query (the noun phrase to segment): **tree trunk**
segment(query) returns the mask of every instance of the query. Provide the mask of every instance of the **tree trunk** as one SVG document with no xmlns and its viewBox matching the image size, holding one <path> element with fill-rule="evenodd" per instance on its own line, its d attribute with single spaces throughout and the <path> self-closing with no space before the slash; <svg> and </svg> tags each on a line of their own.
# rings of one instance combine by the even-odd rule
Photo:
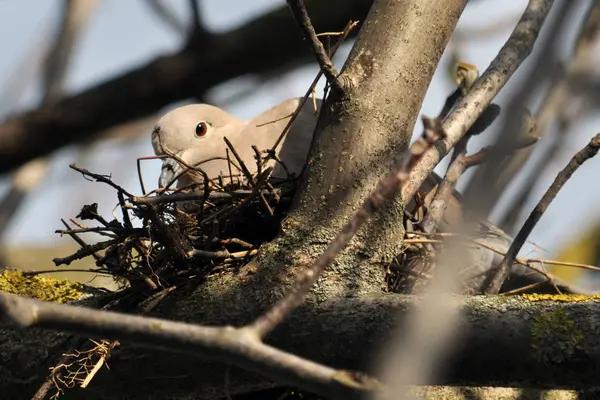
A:
<svg viewBox="0 0 600 400">
<path fill-rule="evenodd" d="M 324 107 L 311 157 L 307 176 L 297 198 L 296 206 L 284 223 L 284 236 L 280 241 L 287 243 L 284 264 L 308 265 L 337 234 L 391 168 L 399 154 L 407 149 L 421 104 L 435 69 L 466 2 L 462 0 L 445 1 L 443 7 L 435 0 L 402 1 L 381 0 L 374 3 L 339 78 L 345 89 L 343 93 L 333 92 Z M 404 232 L 402 225 L 403 203 L 397 198 L 363 227 L 349 245 L 324 274 L 313 293 L 319 299 L 379 292 L 383 288 L 385 268 L 401 251 Z"/>
</svg>

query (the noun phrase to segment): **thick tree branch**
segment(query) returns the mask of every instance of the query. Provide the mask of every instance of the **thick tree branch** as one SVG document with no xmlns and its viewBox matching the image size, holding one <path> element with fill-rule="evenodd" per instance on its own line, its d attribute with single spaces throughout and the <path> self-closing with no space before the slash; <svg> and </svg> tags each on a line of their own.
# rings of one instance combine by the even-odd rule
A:
<svg viewBox="0 0 600 400">
<path fill-rule="evenodd" d="M 531 295 L 522 297 L 454 297 L 463 314 L 460 323 L 463 336 L 458 347 L 453 349 L 446 374 L 435 383 L 483 386 L 557 387 L 585 389 L 597 386 L 596 372 L 600 362 L 600 340 L 596 334 L 596 319 L 589 316 L 600 313 L 599 301 L 581 296 L 548 296 L 546 302 L 544 296 Z M 177 398 L 210 398 L 223 391 L 224 362 L 231 362 L 248 369 L 249 364 L 256 366 L 257 353 L 240 351 L 248 348 L 248 342 L 237 343 L 233 334 L 215 337 L 214 332 L 233 332 L 233 328 L 201 327 L 154 319 L 148 320 L 116 313 L 102 313 L 88 309 L 17 299 L 24 308 L 13 317 L 49 329 L 66 329 L 82 334 L 120 339 L 122 350 L 111 358 L 111 372 L 99 375 L 90 388 L 97 393 L 114 394 L 118 387 L 122 396 L 135 393 L 139 398 L 152 392 L 155 397 L 165 393 Z M 416 304 L 420 301 L 412 296 L 380 295 L 362 299 L 350 298 L 303 306 L 272 333 L 271 345 L 309 360 L 308 364 L 320 363 L 346 369 L 371 371 L 374 351 L 385 344 L 391 331 Z M 269 387 L 272 382 L 232 368 L 229 391 L 236 393 L 254 387 Z M 24 371 L 12 364 L 12 372 L 0 374 L 0 389 L 5 393 L 26 394 L 27 383 L 15 379 L 18 374 L 32 374 L 32 370 Z M 52 335 L 38 332 L 34 338 L 21 333 L 23 345 L 34 358 L 36 353 L 46 351 Z M 228 304 L 218 310 L 237 325 L 246 319 L 247 309 L 241 304 Z M 178 377 L 175 387 L 168 378 L 163 382 L 159 379 L 149 386 L 144 379 L 153 372 Z M 207 309 L 198 309 L 186 317 L 189 323 L 201 323 Z M 172 349 L 184 354 L 178 355 L 131 347 L 135 343 L 154 348 Z M 148 328 L 141 330 L 122 330 L 131 317 Z M 21 347 L 10 349 L 1 344 L 2 357 L 9 357 Z M 208 359 L 225 356 L 217 362 L 199 362 L 190 352 Z M 270 367 L 263 372 L 271 373 L 275 365 L 263 359 Z M 12 337 L 12 330 L 2 329 L 3 336 Z M 183 332 L 172 331 L 172 327 L 185 327 Z M 490 362 L 494 362 L 494 368 L 480 368 Z M 192 332 L 207 332 L 204 336 L 193 336 Z M 234 343 L 239 352 L 226 348 Z M 269 356 L 275 356 L 281 352 L 273 349 Z M 328 371 L 322 365 L 317 371 Z M 38 315 L 29 320 L 34 310 Z M 193 341 L 200 338 L 200 344 Z"/>
</svg>

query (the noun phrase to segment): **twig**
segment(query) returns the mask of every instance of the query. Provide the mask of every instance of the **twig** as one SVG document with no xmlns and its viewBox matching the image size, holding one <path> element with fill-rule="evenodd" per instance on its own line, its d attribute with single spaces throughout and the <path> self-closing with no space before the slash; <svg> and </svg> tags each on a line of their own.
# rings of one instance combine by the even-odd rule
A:
<svg viewBox="0 0 600 400">
<path fill-rule="evenodd" d="M 23 271 L 22 274 L 30 277 L 48 273 L 71 272 L 82 272 L 99 274 L 114 275 L 106 270 L 102 269 L 51 269 L 47 270 L 37 270 Z"/>
<path fill-rule="evenodd" d="M 272 167 L 268 167 L 263 173 L 262 175 L 258 177 L 256 184 L 253 188 L 252 193 L 247 197 L 240 202 L 237 206 L 223 209 L 206 218 L 206 219 L 202 221 L 202 225 L 204 225 L 215 220 L 223 218 L 228 215 L 243 208 L 260 193 L 260 189 L 265 185 L 267 180 L 273 169 Z"/>
<path fill-rule="evenodd" d="M 286 166 L 276 156 L 276 150 L 279 145 L 289 130 L 292 124 L 303 107 L 323 74 L 323 71 L 320 69 L 316 76 L 303 97 L 300 101 L 298 106 L 279 136 L 269 151 L 267 152 L 268 156 L 263 159 L 263 164 L 267 162 L 269 158 L 273 158 L 281 164 L 289 177 L 289 172 Z M 356 21 L 350 21 L 345 28 L 342 37 L 338 39 L 331 51 L 331 58 L 333 56 L 352 30 L 357 26 L 358 22 Z M 312 148 L 314 138 L 314 134 L 309 147 Z M 306 167 L 306 163 L 300 175 L 302 175 Z M 307 153 L 307 160 L 309 155 Z"/>
<path fill-rule="evenodd" d="M 133 197 L 130 203 L 142 205 L 153 205 L 165 203 L 171 203 L 202 200 L 204 197 L 204 193 L 175 193 L 173 194 L 161 195 L 153 197 Z M 230 192 L 211 192 L 208 196 L 207 200 L 225 200 L 245 198 L 252 194 L 252 190 L 245 190 L 238 190 Z"/>
<path fill-rule="evenodd" d="M 515 229 L 518 218 L 521 214 L 523 205 L 527 204 L 536 183 L 543 172 L 561 149 L 569 133 L 569 127 L 575 123 L 587 106 L 585 98 L 577 97 L 591 84 L 590 79 L 583 80 L 586 86 L 579 89 L 571 87 L 570 82 L 577 75 L 583 72 L 594 68 L 593 58 L 595 53 L 595 45 L 600 34 L 600 3 L 594 2 L 589 4 L 588 12 L 574 47 L 573 55 L 567 65 L 564 72 L 558 79 L 554 79 L 550 89 L 546 95 L 537 113 L 537 120 L 539 135 L 548 136 L 551 131 L 550 127 L 553 121 L 556 128 L 556 133 L 549 147 L 545 148 L 545 154 L 541 157 L 537 157 L 537 162 L 527 170 L 525 179 L 520 189 L 519 194 L 511 199 L 511 204 L 506 213 L 499 219 L 501 227 L 508 232 Z M 515 160 L 514 164 L 525 164 L 531 155 L 531 150 L 526 150 L 519 156 L 519 160 Z"/>
<path fill-rule="evenodd" d="M 85 248 L 89 245 L 75 233 L 71 231 L 69 232 L 64 232 L 66 233 L 77 243 L 83 248 Z M 91 254 L 96 261 L 97 261 L 101 258 L 100 257 L 96 252 L 92 252 Z M 64 219 L 61 219 L 61 221 L 69 231 L 71 228 Z"/>
<path fill-rule="evenodd" d="M 537 287 L 545 283 L 544 281 L 539 281 L 541 282 L 535 282 L 525 286 L 509 291 L 501 293 L 501 295 L 506 296 L 518 294 L 523 292 Z"/>
<path fill-rule="evenodd" d="M 142 193 L 144 196 L 147 194 L 144 183 L 143 178 L 141 165 L 141 161 L 148 160 L 161 159 L 165 157 L 163 156 L 145 156 L 143 157 L 138 157 L 136 161 L 137 170 L 138 178 L 140 186 Z"/>
<path fill-rule="evenodd" d="M 304 35 L 311 43 L 313 50 L 321 69 L 323 72 L 329 84 L 332 87 L 339 91 L 343 91 L 343 87 L 337 78 L 338 76 L 338 72 L 327 54 L 323 45 L 317 36 L 309 17 L 303 0 L 287 0 L 288 5 L 297 23 L 301 29 Z"/>
<path fill-rule="evenodd" d="M 230 238 L 228 239 L 224 239 L 219 242 L 223 245 L 232 244 L 236 244 L 247 249 L 251 249 L 255 247 L 250 243 L 249 243 L 237 238 Z"/>
<path fill-rule="evenodd" d="M 87 245 L 77 251 L 73 254 L 69 256 L 62 258 L 55 258 L 52 260 L 56 266 L 63 265 L 68 265 L 72 262 L 76 260 L 81 259 L 88 256 L 93 254 L 97 251 L 100 251 L 120 242 L 118 239 L 115 239 L 107 241 L 98 243 L 91 245 Z"/>
<path fill-rule="evenodd" d="M 516 86 L 504 108 L 504 112 L 509 117 L 504 120 L 494 146 L 500 151 L 490 153 L 484 167 L 476 170 L 463 193 L 468 201 L 473 201 L 468 205 L 469 213 L 485 216 L 497 202 L 508 185 L 523 166 L 528 156 L 533 150 L 533 146 L 518 152 L 507 158 L 508 151 L 503 150 L 503 148 L 513 149 L 519 135 L 520 113 L 522 106 L 529 101 L 534 101 L 533 93 L 542 86 L 545 81 L 550 81 L 556 70 L 556 59 L 559 47 L 559 39 L 565 31 L 571 16 L 576 8 L 575 3 L 570 2 L 547 0 L 531 0 L 523 17 L 529 24 L 534 26 L 545 19 L 545 10 L 550 8 L 553 3 L 557 4 L 556 18 L 546 24 L 547 33 L 540 41 L 539 48 L 531 62 L 533 66 L 530 70 L 528 76 L 521 84 Z"/>
<path fill-rule="evenodd" d="M 125 228 L 119 227 L 105 227 L 99 226 L 101 227 L 91 227 L 75 229 L 61 230 L 55 230 L 55 233 L 60 234 L 65 234 L 72 235 L 70 234 L 89 233 L 97 233 L 99 234 L 108 232 L 112 232 L 116 234 L 121 233 L 127 233 L 131 231 Z"/>
<path fill-rule="evenodd" d="M 192 25 L 191 34 L 194 35 L 194 34 L 203 30 L 202 27 L 200 19 L 200 11 L 198 3 L 198 0 L 188 0 L 188 1 L 190 5 L 190 12 L 192 15 Z"/>
<path fill-rule="evenodd" d="M 527 219 L 515 238 L 508 251 L 504 257 L 496 274 L 485 291 L 485 293 L 492 294 L 498 293 L 510 271 L 510 267 L 525 242 L 537 223 L 558 193 L 571 176 L 583 163 L 597 154 L 600 147 L 600 133 L 590 140 L 589 144 L 575 155 L 568 164 L 557 176 L 552 184 L 538 203 Z"/>
<path fill-rule="evenodd" d="M 78 167 L 73 163 L 68 166 L 71 168 L 85 176 L 88 176 L 98 182 L 101 182 L 107 184 L 115 189 L 120 192 L 126 195 L 130 198 L 134 196 L 133 195 L 120 186 L 114 183 L 108 175 L 102 175 L 90 172 L 86 169 Z"/>
<path fill-rule="evenodd" d="M 230 150 L 240 165 L 244 174 L 250 185 L 255 186 L 255 181 L 248 169 L 243 160 L 240 156 L 231 142 L 224 136 L 223 139 Z M 258 191 L 258 195 L 260 199 L 262 204 L 265 208 L 270 216 L 274 216 L 274 212 L 268 203 L 262 192 Z"/>
<path fill-rule="evenodd" d="M 210 251 L 194 249 L 187 253 L 189 257 L 196 257 L 204 259 L 228 259 L 226 258 L 237 259 L 244 258 L 250 256 L 257 255 L 257 249 L 252 250 L 248 250 L 231 253 L 227 250 L 215 251 Z"/>
<path fill-rule="evenodd" d="M 382 180 L 356 213 L 324 251 L 309 268 L 302 272 L 286 296 L 253 322 L 250 328 L 257 337 L 263 338 L 271 331 L 293 310 L 300 305 L 312 286 L 324 270 L 345 247 L 359 229 L 375 211 L 381 208 L 385 202 L 393 198 L 405 182 L 414 166 L 420 158 L 444 133 L 439 127 L 440 124 L 423 117 L 424 130 L 422 136 L 412 145 L 408 154 L 404 154 L 403 160 Z"/>
<path fill-rule="evenodd" d="M 186 27 L 184 23 L 180 20 L 174 11 L 161 0 L 147 0 L 141 4 L 147 4 L 151 11 L 153 11 L 159 19 L 161 21 L 167 26 L 172 29 L 175 33 L 182 34 L 186 33 Z"/>
<path fill-rule="evenodd" d="M 577 268 L 585 269 L 589 270 L 600 271 L 600 267 L 584 264 L 571 262 L 567 262 L 558 260 L 554 260 L 540 259 L 531 258 L 522 260 L 527 263 L 538 263 L 555 265 L 572 267 Z"/>
<path fill-rule="evenodd" d="M 129 230 L 133 229 L 133 226 L 129 216 L 128 211 L 126 208 L 126 204 L 122 192 L 117 192 L 117 194 L 120 206 L 122 212 L 123 220 L 125 227 Z"/>
</svg>

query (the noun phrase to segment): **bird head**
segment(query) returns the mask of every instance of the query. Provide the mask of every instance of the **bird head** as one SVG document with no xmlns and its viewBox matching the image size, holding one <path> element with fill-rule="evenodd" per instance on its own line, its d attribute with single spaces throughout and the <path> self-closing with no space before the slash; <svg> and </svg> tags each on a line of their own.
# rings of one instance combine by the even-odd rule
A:
<svg viewBox="0 0 600 400">
<path fill-rule="evenodd" d="M 238 129 L 242 122 L 219 108 L 206 104 L 193 104 L 177 108 L 169 112 L 159 119 L 152 133 L 152 143 L 156 156 L 174 156 L 190 166 L 203 168 L 204 162 L 216 156 L 225 157 L 225 144 L 222 138 Z M 182 173 L 185 166 L 180 164 L 174 157 L 164 157 L 159 182 L 159 187 L 164 187 Z"/>
</svg>

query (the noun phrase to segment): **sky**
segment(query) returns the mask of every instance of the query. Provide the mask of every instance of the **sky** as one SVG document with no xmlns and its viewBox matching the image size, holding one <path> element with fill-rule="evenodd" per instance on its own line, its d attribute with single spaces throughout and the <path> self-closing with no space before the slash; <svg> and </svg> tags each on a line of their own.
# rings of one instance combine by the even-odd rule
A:
<svg viewBox="0 0 600 400">
<path fill-rule="evenodd" d="M 89 183 L 67 167 L 72 162 L 98 173 L 111 174 L 115 181 L 135 193 L 140 193 L 136 169 L 136 157 L 153 155 L 150 143 L 150 127 L 138 140 L 131 143 L 99 143 L 80 155 L 71 148 L 59 151 L 53 156 L 51 173 L 18 213 L 6 238 L 7 244 L 52 244 L 61 239 L 53 230 L 61 228 L 60 218 L 73 218 L 84 203 L 98 201 L 102 215 L 110 215 L 117 200 L 114 191 L 97 183 Z M 182 38 L 160 22 L 141 0 L 102 0 L 81 38 L 68 74 L 67 87 L 69 93 L 75 93 L 149 61 L 160 55 L 176 52 L 181 46 Z M 43 40 L 51 36 L 57 21 L 62 0 L 0 0 L 0 43 L 4 56 L 0 60 L 0 100 L 7 84 L 31 67 Z M 531 235 L 531 240 L 550 252 L 543 257 L 554 254 L 574 237 L 574 232 L 581 232 L 600 221 L 600 209 L 597 205 L 600 194 L 596 171 L 600 170 L 600 158 L 591 161 L 573 176 Z M 315 64 L 292 71 L 265 83 L 246 76 L 223 84 L 209 92 L 208 101 L 222 107 L 240 118 L 250 117 L 289 97 L 302 96 L 319 69 Z M 482 73 L 501 48 L 526 5 L 527 0 L 513 0 L 509 2 L 482 0 L 468 6 L 459 23 L 459 30 L 493 25 L 494 21 L 507 21 L 506 27 L 494 36 L 481 39 L 474 37 L 460 47 L 462 60 L 475 64 Z M 203 0 L 201 4 L 204 22 L 209 30 L 224 31 L 234 28 L 267 11 L 285 4 L 285 0 Z M 525 210 L 531 210 L 560 169 L 564 167 L 575 152 L 583 147 L 599 129 L 599 117 L 587 117 L 576 123 L 566 146 L 551 164 L 551 171 L 542 176 Z M 434 77 L 421 110 L 424 115 L 436 115 L 447 96 L 453 89 L 445 70 L 438 70 Z M 0 105 L 1 112 L 17 112 L 34 106 L 39 99 L 39 81 L 32 80 L 21 98 Z M 160 161 L 143 163 L 146 186 L 156 186 Z M 167 1 L 183 19 L 187 15 L 186 0 Z M 576 31 L 572 30 L 564 36 L 564 57 L 568 56 Z M 507 92 L 516 86 L 523 75 L 522 69 L 514 81 L 503 91 L 496 101 L 501 104 Z M 483 135 L 469 145 L 471 150 L 492 141 L 491 135 Z M 341 67 L 350 45 L 343 47 L 334 61 Z M 574 18 L 580 20 L 588 2 L 584 0 L 573 0 L 582 4 Z M 250 95 L 231 101 L 232 96 L 248 90 Z M 0 191 L 7 189 L 5 177 L 0 183 Z M 440 165 L 436 170 L 442 174 L 443 169 Z M 446 53 L 441 64 L 449 58 Z M 419 133 L 420 127 L 418 123 L 415 132 Z"/>
</svg>

